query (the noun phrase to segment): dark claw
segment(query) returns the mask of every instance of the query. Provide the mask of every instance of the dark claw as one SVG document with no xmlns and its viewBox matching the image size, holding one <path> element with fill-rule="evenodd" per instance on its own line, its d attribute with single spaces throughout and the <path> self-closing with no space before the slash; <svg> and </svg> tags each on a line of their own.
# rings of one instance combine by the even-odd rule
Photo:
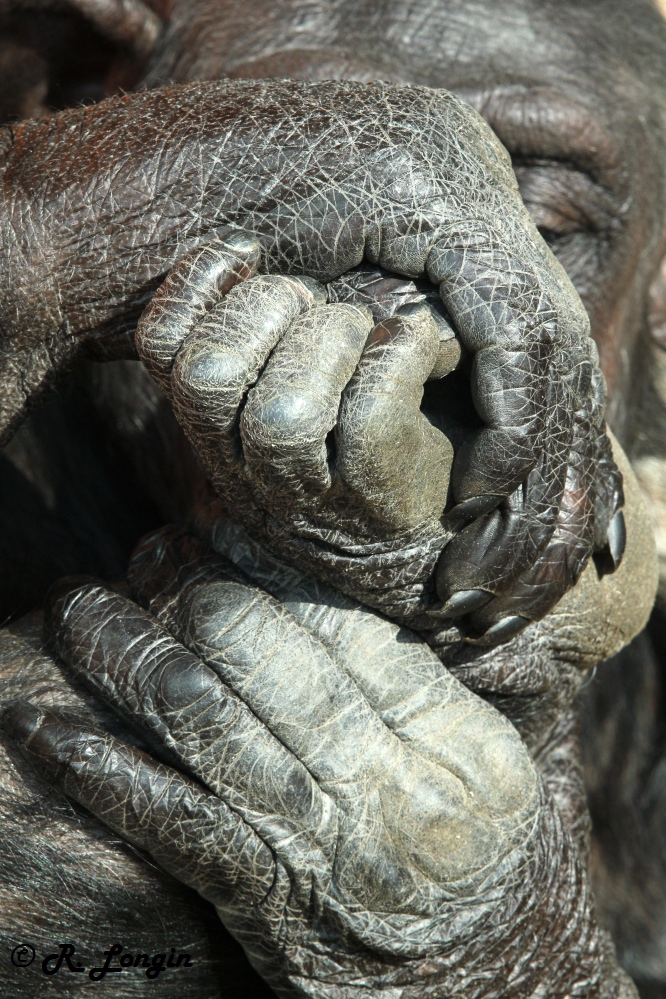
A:
<svg viewBox="0 0 666 999">
<path fill-rule="evenodd" d="M 503 497 L 499 495 L 489 494 L 472 497 L 459 503 L 446 514 L 446 520 L 450 522 L 459 522 L 467 520 L 475 519 L 489 512 L 498 506 Z"/>
<path fill-rule="evenodd" d="M 224 233 L 221 237 L 222 241 L 229 247 L 238 252 L 253 256 L 259 258 L 260 247 L 256 236 L 243 230 L 232 231 L 234 230 Z"/>
<path fill-rule="evenodd" d="M 508 641 L 527 627 L 531 622 L 529 619 L 519 615 L 515 615 L 503 619 L 493 626 L 481 636 L 477 638 L 467 637 L 466 641 L 471 644 L 482 646 L 494 646 L 504 643 Z"/>
<path fill-rule="evenodd" d="M 18 700 L 10 704 L 1 719 L 2 729 L 21 746 L 27 743 L 43 719 L 43 711 L 26 701 Z"/>
<path fill-rule="evenodd" d="M 626 544 L 626 526 L 623 513 L 620 509 L 615 515 L 608 529 L 606 546 L 594 556 L 595 564 L 600 575 L 610 574 L 616 571 L 619 566 L 623 556 Z"/>
<path fill-rule="evenodd" d="M 432 609 L 432 612 L 444 618 L 449 618 L 458 617 L 464 615 L 480 608 L 490 601 L 493 595 L 485 590 L 479 589 L 471 589 L 469 590 L 462 590 L 455 593 L 444 603 Z"/>
</svg>

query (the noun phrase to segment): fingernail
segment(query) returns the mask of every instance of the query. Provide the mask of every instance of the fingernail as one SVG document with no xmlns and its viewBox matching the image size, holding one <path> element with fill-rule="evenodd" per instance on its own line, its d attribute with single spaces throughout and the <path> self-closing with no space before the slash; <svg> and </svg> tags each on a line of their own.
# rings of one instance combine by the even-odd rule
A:
<svg viewBox="0 0 666 999">
<path fill-rule="evenodd" d="M 259 252 L 259 245 L 257 237 L 242 230 L 238 230 L 224 235 L 223 242 L 236 252 L 243 254 L 251 254 L 254 252 Z"/>
<path fill-rule="evenodd" d="M 299 276 L 289 278 L 292 282 L 301 287 L 305 292 L 311 303 L 311 307 L 314 307 L 326 304 L 327 300 L 327 292 L 324 286 L 319 282 L 308 276 Z"/>
<path fill-rule="evenodd" d="M 2 717 L 2 729 L 12 738 L 23 755 L 31 761 L 45 768 L 50 779 L 55 779 L 70 763 L 74 742 L 81 734 L 71 724 L 48 711 L 40 708 L 27 701 L 17 700 L 11 703 Z"/>
<path fill-rule="evenodd" d="M 38 729 L 43 721 L 44 715 L 40 709 L 27 701 L 19 700 L 10 704 L 2 715 L 2 728 L 17 744 L 26 744 Z"/>
<path fill-rule="evenodd" d="M 610 524 L 607 537 L 609 552 L 616 570 L 622 559 L 626 545 L 626 525 L 624 516 L 622 511 L 618 511 Z"/>
<path fill-rule="evenodd" d="M 603 549 L 594 555 L 594 561 L 600 576 L 614 573 L 620 565 L 626 546 L 626 525 L 623 512 L 618 511 L 609 525 L 606 544 Z"/>
<path fill-rule="evenodd" d="M 519 615 L 515 615 L 506 618 L 500 621 L 493 626 L 481 636 L 477 638 L 467 637 L 466 641 L 471 644 L 489 647 L 505 643 L 525 629 L 532 622 L 528 619 Z"/>
<path fill-rule="evenodd" d="M 471 589 L 456 592 L 445 602 L 432 609 L 432 612 L 444 618 L 461 616 L 478 609 L 488 603 L 493 595 L 485 590 L 479 589 Z"/>
<path fill-rule="evenodd" d="M 463 501 L 451 509 L 446 515 L 446 519 L 450 521 L 459 521 L 476 518 L 492 510 L 500 503 L 503 498 L 502 496 L 492 494 L 473 497 Z"/>
</svg>

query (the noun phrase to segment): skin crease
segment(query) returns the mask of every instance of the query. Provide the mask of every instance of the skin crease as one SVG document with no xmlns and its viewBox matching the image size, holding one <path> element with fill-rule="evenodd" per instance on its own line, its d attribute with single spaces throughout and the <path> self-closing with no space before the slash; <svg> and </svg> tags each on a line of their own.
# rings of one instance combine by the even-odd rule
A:
<svg viewBox="0 0 666 999">
<path fill-rule="evenodd" d="M 658 74 L 657 43 L 652 61 L 642 64 L 642 78 L 635 78 L 641 43 L 623 46 L 621 61 L 586 60 L 586 45 L 611 45 L 612 30 L 621 31 L 622 11 L 604 4 L 588 4 L 571 17 L 567 5 L 515 4 L 483 23 L 484 4 L 420 2 L 403 8 L 390 5 L 338 3 L 327 5 L 280 4 L 264 28 L 251 28 L 260 18 L 261 4 L 220 6 L 202 3 L 171 8 L 171 32 L 181 40 L 175 56 L 169 35 L 152 58 L 147 81 L 284 76 L 307 79 L 335 76 L 363 79 L 381 79 L 449 89 L 466 97 L 488 120 L 513 155 L 524 199 L 533 210 L 535 221 L 559 239 L 552 241 L 589 312 L 610 394 L 609 421 L 624 440 L 628 386 L 634 383 L 633 366 L 640 362 L 641 303 L 662 251 L 666 197 L 663 175 L 663 87 L 648 95 Z M 664 37 L 662 25 L 645 3 L 645 22 Z M 606 10 L 608 38 L 596 19 L 596 11 Z M 347 56 L 349 36 L 356 40 L 352 60 Z M 469 21 L 474 23 L 474 45 L 469 44 Z M 642 120 L 634 115 L 637 105 L 642 108 Z"/>
<path fill-rule="evenodd" d="M 617 330 L 622 328 L 627 335 L 627 341 L 629 345 L 628 356 L 631 356 L 632 336 L 638 336 L 636 330 L 624 329 L 621 324 L 622 314 L 622 309 L 618 304 L 615 315 L 610 319 L 605 327 L 601 324 L 604 314 L 600 304 L 595 311 L 591 306 L 594 302 L 594 297 L 591 289 L 595 284 L 595 273 L 593 269 L 586 271 L 583 267 L 577 281 L 575 272 L 570 266 L 569 270 L 577 284 L 592 314 L 594 325 L 596 316 L 596 328 L 598 335 L 600 329 L 609 331 L 609 338 L 610 344 L 606 349 L 606 354 L 604 355 L 605 342 L 603 336 L 597 336 L 602 342 L 602 358 L 605 362 L 607 372 L 611 378 L 611 383 L 614 389 L 616 399 L 621 399 L 624 395 L 616 386 L 624 384 L 619 373 L 621 365 L 618 359 L 622 352 L 617 349 L 617 341 L 619 337 Z M 631 243 L 627 244 L 626 239 L 623 248 L 622 244 L 622 240 L 619 240 L 619 248 L 615 246 L 615 266 L 621 269 L 621 266 L 624 262 L 624 271 L 626 283 L 620 286 L 618 292 L 618 297 L 620 289 L 627 293 L 627 283 L 632 289 L 636 297 L 635 301 L 640 300 L 641 288 L 644 292 L 646 281 L 646 275 L 650 268 L 649 262 L 645 262 L 650 255 L 646 252 L 642 257 L 637 254 L 632 255 L 637 260 L 640 258 L 642 269 L 635 267 L 631 281 L 626 266 L 627 257 L 632 256 L 629 250 Z M 308 67 L 315 63 L 320 66 L 323 61 L 320 54 L 313 58 L 311 54 L 307 57 L 310 59 L 310 63 L 303 59 L 298 70 L 294 69 L 293 63 L 289 64 L 289 70 L 279 69 L 280 75 L 285 75 L 298 76 L 302 73 L 306 77 L 311 74 Z M 232 72 L 238 75 L 252 75 L 246 64 L 242 63 L 242 58 L 248 59 L 248 53 L 241 51 L 238 65 L 230 65 Z M 187 73 L 195 72 L 204 74 L 217 75 L 218 69 L 211 70 L 210 63 L 203 64 L 199 63 L 199 68 L 194 70 L 188 68 Z M 645 215 L 641 216 L 640 211 L 638 211 L 634 214 L 630 215 L 627 227 L 630 231 L 632 226 L 637 227 L 633 231 L 635 232 L 640 221 L 645 221 Z M 455 17 L 453 16 L 451 25 L 446 26 L 451 29 L 450 34 L 444 36 L 453 40 L 453 47 L 455 50 L 456 39 L 454 27 L 455 27 Z M 389 63 L 394 64 L 395 60 L 391 58 L 386 60 L 386 64 L 382 66 L 382 71 L 377 70 L 377 75 L 387 79 L 385 70 Z M 451 78 L 452 82 L 439 80 L 436 85 L 445 85 L 451 87 L 451 89 L 456 89 L 453 85 L 456 74 L 454 70 Z M 261 71 L 254 75 L 271 75 L 270 65 L 262 65 Z M 200 23 L 197 25 L 196 20 L 189 19 L 195 26 L 191 29 L 195 32 L 198 31 L 203 35 L 203 30 Z M 338 74 L 327 68 L 324 75 L 347 75 L 346 69 Z M 580 251 L 570 247 L 568 249 L 575 259 L 577 252 L 583 257 L 585 256 L 581 248 Z M 195 42 L 188 38 L 187 50 L 191 51 L 196 50 Z M 604 286 L 606 291 L 611 287 L 618 288 L 617 282 L 613 282 L 609 277 L 607 286 Z M 643 149 L 643 155 L 640 160 L 642 164 L 651 158 L 645 154 L 645 147 L 639 147 Z M 618 418 L 619 423 L 622 424 L 621 405 L 619 401 L 616 405 L 617 412 L 621 414 Z M 368 61 L 364 56 L 358 61 L 366 67 L 365 72 L 367 72 Z M 608 303 L 613 296 L 606 295 L 604 300 L 606 309 L 608 309 Z M 469 81 L 463 81 L 460 85 L 460 89 L 463 93 Z M 423 59 L 415 60 L 420 63 L 419 69 L 419 73 L 423 74 Z M 376 58 L 377 44 L 368 47 L 373 49 L 373 58 Z M 649 243 L 652 248 L 652 260 L 654 260 L 654 249 L 655 241 L 653 240 Z M 494 123 L 499 134 L 502 135 L 502 129 L 499 123 Z M 640 199 L 631 199 L 632 209 L 635 205 L 637 200 L 640 209 Z M 649 222 L 657 231 L 657 224 L 652 217 Z M 291 25 L 289 25 L 284 29 L 287 36 L 292 29 Z M 620 134 L 626 134 L 627 130 L 626 123 L 623 122 L 624 131 Z M 618 191 L 626 195 L 626 191 L 623 192 L 621 185 L 618 185 Z M 414 82 L 426 82 L 422 76 Z M 329 60 L 331 66 L 336 66 L 333 59 Z M 277 60 L 279 57 L 274 54 L 269 57 Z M 429 10 L 426 14 L 432 17 L 433 12 Z M 523 193 L 525 190 L 525 178 L 523 178 Z M 585 280 L 589 281 L 589 287 L 585 287 Z M 625 298 L 623 308 L 627 309 L 626 300 Z M 523 38 L 525 33 L 526 29 L 523 23 Z M 466 74 L 459 71 L 460 75 L 464 78 Z M 210 32 L 206 31 L 206 37 L 210 37 Z M 565 253 L 566 247 L 558 252 Z M 235 18 L 233 23 L 238 23 L 239 19 Z M 615 272 L 610 268 L 611 277 Z M 352 67 L 351 75 L 356 75 Z M 562 75 L 566 76 L 566 71 L 562 70 Z M 555 60 L 558 66 L 562 64 L 557 60 Z M 368 75 L 375 76 L 375 72 Z M 281 65 L 284 66 L 284 57 Z M 525 19 L 529 22 L 529 16 Z M 174 24 L 177 24 L 177 20 L 174 20 Z M 249 53 L 249 55 L 255 55 L 255 53 Z M 430 83 L 434 79 L 431 76 Z M 600 82 L 596 81 L 599 87 Z M 651 189 L 654 190 L 654 183 Z M 598 296 L 601 298 L 601 291 Z M 484 39 L 487 43 L 489 39 Z M 648 177 L 648 182 L 652 179 Z M 636 190 L 639 189 L 637 183 Z M 632 295 L 628 295 L 630 300 Z M 529 39 L 532 43 L 533 38 Z M 622 179 L 627 180 L 626 176 Z M 173 13 L 177 14 L 177 10 Z M 294 58 L 290 56 L 286 58 Z M 413 78 L 410 76 L 405 78 Z M 595 90 L 592 86 L 591 90 Z M 587 299 L 585 296 L 587 292 Z"/>
<path fill-rule="evenodd" d="M 265 554 L 233 524 L 216 521 L 213 540 L 217 555 L 193 536 L 169 529 L 146 539 L 129 570 L 131 593 L 151 613 L 97 584 L 62 581 L 51 596 L 47 625 L 72 673 L 164 746 L 167 757 L 218 797 L 205 796 L 176 772 L 100 732 L 94 720 L 26 706 L 11 714 L 8 731 L 29 759 L 55 775 L 71 796 L 214 903 L 254 965 L 281 995 L 343 996 L 374 995 L 388 988 L 405 997 L 445 994 L 527 996 L 543 985 L 551 995 L 632 996 L 633 988 L 614 965 L 609 943 L 596 929 L 582 869 L 584 843 L 574 844 L 552 797 L 571 803 L 571 789 L 543 782 L 516 731 L 501 714 L 468 691 L 416 637 Z M 640 604 L 647 612 L 657 577 L 645 579 L 644 565 L 654 554 L 650 531 L 631 470 L 617 450 L 627 488 L 628 551 L 617 573 L 600 579 L 593 564 L 553 614 L 541 622 L 543 646 L 572 658 L 572 641 L 580 669 L 621 645 L 641 625 L 634 612 L 616 621 L 617 596 L 637 579 L 646 581 Z M 314 949 L 307 927 L 312 892 L 316 893 L 320 942 Z M 451 940 L 450 920 L 459 917 L 462 886 L 474 903 Z M 498 916 L 479 933 L 475 918 L 486 910 Z M 550 930 L 530 935 L 524 920 Z M 371 950 L 358 953 L 353 939 Z"/>
<path fill-rule="evenodd" d="M 475 31 L 475 45 L 483 57 L 462 60 L 470 7 L 417 5 L 376 16 L 359 6 L 308 7 L 306 18 L 300 17 L 297 6 L 282 4 L 272 16 L 270 51 L 280 50 L 283 64 L 252 69 L 264 41 L 258 9 L 196 5 L 173 9 L 171 34 L 155 54 L 147 80 L 213 78 L 221 74 L 315 76 L 342 46 L 322 11 L 336 10 L 337 25 L 350 23 L 363 56 L 356 61 L 370 67 L 363 78 L 386 78 L 446 87 L 465 95 L 485 114 L 512 153 L 525 201 L 568 271 L 590 315 L 610 391 L 610 422 L 632 455 L 654 455 L 661 435 L 654 406 L 650 407 L 654 367 L 648 342 L 646 303 L 649 284 L 662 251 L 664 181 L 659 169 L 663 109 L 658 72 L 659 22 L 647 4 L 640 19 L 625 25 L 621 9 L 604 6 L 604 22 L 594 16 L 595 4 L 571 18 L 551 7 L 520 5 L 506 14 L 505 47 L 497 45 L 498 31 Z M 623 63 L 586 59 L 586 45 L 595 45 L 602 51 L 611 44 L 613 31 L 634 43 L 623 42 Z M 337 57 L 322 75 L 359 76 Z M 396 76 L 395 65 L 407 59 L 408 69 Z M 399 45 L 404 20 L 409 46 Z M 589 147 L 595 147 L 594 164 L 589 163 Z M 540 68 L 551 85 L 545 90 Z M 630 386 L 643 386 L 637 395 Z M 581 26 L 573 36 L 572 24 Z"/>
<path fill-rule="evenodd" d="M 243 457 L 219 466 L 228 494 L 244 516 L 257 512 L 272 547 L 288 547 L 300 564 L 333 562 L 331 581 L 393 616 L 427 628 L 423 616 L 449 618 L 473 610 L 469 624 L 477 639 L 495 645 L 541 617 L 577 578 L 590 548 L 616 565 L 623 547 L 622 490 L 603 430 L 604 387 L 582 304 L 530 222 L 502 147 L 473 110 L 445 92 L 377 84 L 228 81 L 141 92 L 43 122 L 22 124 L 6 134 L 4 237 L 6 293 L 3 300 L 3 420 L 6 436 L 59 369 L 85 351 L 104 358 L 128 350 L 134 322 L 164 270 L 179 261 L 158 291 L 136 332 L 136 349 L 164 388 L 164 375 L 151 352 L 150 324 L 168 327 L 168 316 L 159 319 L 162 304 L 181 318 L 183 335 L 202 320 L 218 292 L 233 300 L 246 268 L 309 275 L 325 284 L 364 260 L 438 286 L 470 365 L 470 392 L 479 428 L 458 442 L 448 489 L 427 489 L 431 505 L 413 514 L 382 487 L 386 510 L 366 512 L 376 458 L 364 451 L 365 470 L 351 467 L 340 437 L 344 424 L 362 426 L 385 373 L 370 340 L 360 355 L 358 399 L 339 412 L 340 501 L 349 514 L 294 506 L 284 492 L 257 494 L 257 465 L 262 447 L 292 462 L 294 455 L 259 428 L 266 418 L 275 433 L 298 439 L 299 406 L 240 421 Z M 228 346 L 182 372 L 176 359 L 172 380 L 196 397 L 209 379 L 240 385 L 239 406 L 258 375 L 265 394 L 273 363 L 262 366 L 289 317 L 268 297 L 265 333 L 262 307 L 247 310 L 247 334 L 236 317 Z M 123 197 L 109 201 L 85 198 L 101 157 Z M 205 454 L 206 432 L 179 410 L 179 417 L 216 484 L 215 459 Z M 213 393 L 208 430 L 226 436 L 236 423 Z M 235 485 L 247 463 L 252 499 Z M 166 150 L 155 149 L 155 131 L 161 128 L 171 137 Z M 398 336 L 395 323 L 372 334 L 382 341 Z M 203 323 L 195 342 L 218 336 Z M 246 409 L 249 418 L 261 386 L 254 386 Z M 240 224 L 256 235 L 258 246 L 246 242 Z M 264 171 L 247 174 L 248 159 Z M 128 220 L 139 229 L 128 242 Z M 347 143 L 347 159 L 339 158 L 340 142 Z M 379 377 L 360 373 L 378 365 Z M 184 154 L 194 142 L 197 156 Z"/>
</svg>

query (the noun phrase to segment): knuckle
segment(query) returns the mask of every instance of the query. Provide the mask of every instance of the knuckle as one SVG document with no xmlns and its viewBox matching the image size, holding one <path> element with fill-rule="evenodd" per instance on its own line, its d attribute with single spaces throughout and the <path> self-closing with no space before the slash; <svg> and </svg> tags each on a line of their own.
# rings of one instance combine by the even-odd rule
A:
<svg viewBox="0 0 666 999">
<path fill-rule="evenodd" d="M 171 656 L 160 672 L 156 690 L 155 703 L 157 708 L 170 712 L 181 711 L 197 704 L 201 707 L 202 699 L 215 693 L 217 688 L 216 678 L 211 670 L 182 649 L 175 656 Z"/>
<path fill-rule="evenodd" d="M 182 350 L 175 363 L 172 376 L 175 391 L 183 398 L 194 400 L 199 403 L 208 396 L 238 384 L 243 384 L 246 376 L 247 365 L 241 355 L 223 344 L 208 341 L 193 343 Z"/>
<path fill-rule="evenodd" d="M 251 395 L 241 421 L 241 435 L 264 449 L 284 449 L 291 450 L 297 447 L 305 447 L 322 439 L 327 429 L 322 424 L 322 408 L 313 397 L 306 393 L 294 391 L 288 391 L 257 401 L 253 400 Z"/>
</svg>

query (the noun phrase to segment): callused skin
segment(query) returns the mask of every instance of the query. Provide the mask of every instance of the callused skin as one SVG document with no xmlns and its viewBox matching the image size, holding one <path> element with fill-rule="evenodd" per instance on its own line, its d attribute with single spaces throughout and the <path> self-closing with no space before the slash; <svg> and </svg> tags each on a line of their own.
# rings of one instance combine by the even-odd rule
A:
<svg viewBox="0 0 666 999">
<path fill-rule="evenodd" d="M 495 4 L 430 0 L 414 3 L 343 2 L 304 9 L 298 1 L 268 7 L 263 3 L 176 3 L 171 6 L 171 29 L 152 59 L 150 80 L 212 78 L 222 73 L 240 77 L 290 76 L 309 80 L 329 76 L 390 80 L 444 87 L 466 98 L 480 111 L 509 150 L 525 204 L 581 296 L 587 310 L 609 388 L 609 422 L 623 442 L 648 492 L 660 526 L 661 594 L 666 592 L 664 565 L 664 443 L 666 436 L 663 345 L 666 310 L 666 91 L 663 72 L 666 49 L 663 4 L 606 2 L 544 4 L 540 0 Z M 601 843 L 597 859 L 617 938 L 622 940 L 624 958 L 652 996 L 666 985 L 662 930 L 666 916 L 663 861 L 647 828 L 642 802 L 657 795 L 661 740 L 657 734 L 648 745 L 645 729 L 630 736 L 623 687 L 632 688 L 635 671 L 650 673 L 649 704 L 664 703 L 664 665 L 649 667 L 654 654 L 639 646 L 625 657 L 626 680 L 595 698 L 608 705 L 602 731 L 626 733 L 613 749 L 587 734 L 588 774 L 594 786 Z M 506 707 L 513 700 L 516 718 L 531 711 L 521 692 L 533 686 L 500 651 L 491 664 L 463 675 Z M 598 758 L 613 760 L 613 770 L 636 775 L 632 794 L 596 770 Z M 529 671 L 537 688 L 552 671 Z M 618 866 L 623 868 L 624 894 L 617 895 Z M 617 859 L 614 835 L 622 841 L 623 861 Z M 599 674 L 598 687 L 609 685 L 612 674 Z M 658 648 L 664 644 L 656 621 Z"/>
<path fill-rule="evenodd" d="M 457 684 L 426 646 L 384 624 L 353 603 L 339 608 L 339 596 L 246 550 L 265 584 L 309 624 L 334 661 L 291 625 L 289 613 L 190 543 L 157 538 L 140 555 L 131 580 L 136 596 L 221 677 L 221 686 L 159 626 L 122 597 L 89 585 L 55 600 L 49 623 L 59 652 L 75 673 L 125 715 L 165 741 L 165 750 L 217 796 L 202 797 L 195 786 L 112 738 L 26 704 L 10 712 L 10 731 L 26 754 L 59 778 L 69 793 L 215 903 L 224 923 L 244 945 L 255 967 L 283 996 L 358 994 L 360 975 L 368 995 L 390 986 L 406 999 L 456 987 L 471 996 L 525 994 L 538 988 L 556 994 L 631 996 L 631 986 L 615 965 L 609 941 L 596 927 L 583 868 L 584 861 L 546 786 L 540 784 L 526 748 L 506 719 Z M 174 277 L 158 307 L 169 306 L 163 323 L 153 306 L 139 329 L 140 350 L 167 375 L 179 337 L 191 330 L 188 315 L 201 284 L 176 286 Z M 316 317 L 316 286 L 304 281 L 253 285 L 251 277 L 239 290 L 300 295 Z M 234 251 L 236 280 L 248 245 L 236 242 L 218 249 L 218 284 L 226 288 Z M 651 546 L 641 543 L 636 498 L 630 494 L 630 553 L 642 567 Z M 229 381 L 214 384 L 213 403 L 199 407 L 210 449 L 216 440 L 206 423 L 224 401 Z M 470 917 L 491 907 L 499 935 L 469 925 Z M 502 908 L 513 909 L 526 867 L 531 870 L 517 923 Z M 256 315 L 245 296 L 236 312 L 242 328 Z M 347 305 L 332 305 L 326 315 L 350 318 L 362 312 Z M 419 748 L 443 764 L 443 775 L 412 755 Z M 593 620 L 602 602 L 594 587 L 588 596 Z M 317 622 L 320 607 L 329 606 L 336 622 Z M 217 348 L 228 325 L 222 321 L 211 330 Z M 527 926 L 540 926 L 533 946 L 524 941 Z M 406 661 L 400 645 L 413 644 L 416 661 Z M 388 665 L 370 651 L 391 648 Z M 468 929 L 451 937 L 457 920 Z M 211 273 L 211 247 L 202 258 Z M 488 868 L 500 879 L 489 883 Z"/>
<path fill-rule="evenodd" d="M 636 386 L 642 383 L 649 288 L 664 253 L 666 100 L 662 69 L 666 40 L 664 21 L 650 0 L 627 7 L 617 0 L 552 6 L 536 0 L 520 0 L 490 11 L 486 4 L 455 0 L 422 0 L 411 4 L 346 0 L 305 9 L 299 0 L 289 0 L 272 9 L 261 0 L 241 4 L 233 0 L 172 0 L 168 27 L 147 68 L 148 84 L 176 80 L 287 77 L 310 80 L 326 78 L 376 79 L 447 89 L 462 96 L 481 112 L 510 152 L 524 200 L 582 298 L 590 316 L 610 394 L 609 421 L 624 442 Z"/>
<path fill-rule="evenodd" d="M 387 313 L 376 326 L 360 298 L 348 293 L 346 303 L 325 303 L 342 295 L 334 281 L 329 287 L 272 276 L 247 280 L 249 263 L 259 246 L 240 237 L 207 247 L 180 261 L 140 319 L 136 339 L 140 356 L 166 393 L 225 506 L 276 551 L 393 618 L 423 629 L 475 611 L 458 632 L 490 645 L 507 640 L 533 620 L 542 617 L 578 577 L 593 544 L 611 571 L 621 559 L 624 527 L 621 483 L 603 427 L 603 384 L 589 339 L 566 374 L 557 373 L 554 328 L 530 332 L 524 345 L 494 330 L 483 301 L 489 285 L 485 271 L 475 292 L 450 293 L 447 279 L 440 286 L 459 336 L 427 300 L 390 311 L 387 302 L 368 298 L 371 308 Z M 472 396 L 489 429 L 447 428 L 446 382 L 440 387 L 442 432 L 419 411 L 425 381 L 446 376 L 452 341 L 472 359 Z M 494 511 L 465 527 L 465 520 L 500 499 L 489 494 L 465 498 L 466 479 L 479 475 L 472 467 L 504 460 L 514 441 L 524 447 L 541 421 L 544 410 L 546 444 L 523 484 Z M 540 401 L 539 384 L 543 375 L 552 382 Z M 475 280 L 474 266 L 466 264 L 465 279 Z M 224 290 L 231 289 L 214 301 L 214 285 Z M 409 92 L 410 116 L 414 114 L 414 92 Z M 569 427 L 564 413 L 574 409 Z"/>
<path fill-rule="evenodd" d="M 614 0 L 587 5 L 571 14 L 566 4 L 554 7 L 524 0 L 488 14 L 483 4 L 440 2 L 365 4 L 338 2 L 304 11 L 296 0 L 269 9 L 259 0 L 250 4 L 202 0 L 152 5 L 170 23 L 146 67 L 147 84 L 219 77 L 266 77 L 382 79 L 441 87 L 461 94 L 480 110 L 509 149 L 525 203 L 581 295 L 589 313 L 610 390 L 610 419 L 625 446 L 653 453 L 658 444 L 660 419 L 653 408 L 642 414 L 652 395 L 643 388 L 654 376 L 655 366 L 648 362 L 648 290 L 663 253 L 664 209 L 664 98 L 661 68 L 665 43 L 663 21 L 649 0 L 628 9 Z M 658 318 L 663 312 L 663 284 L 654 283 L 652 314 Z M 44 359 L 42 374 L 50 369 L 50 360 Z"/>
<path fill-rule="evenodd" d="M 130 566 L 129 585 L 137 604 L 97 583 L 63 581 L 51 596 L 48 627 L 56 649 L 75 677 L 118 711 L 178 772 L 94 723 L 46 705 L 15 704 L 7 719 L 10 734 L 28 759 L 107 824 L 215 904 L 223 922 L 242 943 L 254 965 L 280 995 L 348 997 L 392 990 L 404 999 L 457 991 L 468 997 L 546 995 L 629 998 L 636 993 L 615 963 L 610 941 L 597 927 L 586 881 L 584 844 L 568 825 L 577 804 L 559 766 L 539 776 L 525 744 L 505 717 L 459 682 L 419 638 L 267 554 L 232 522 L 218 521 L 209 545 L 183 531 L 166 530 L 146 539 Z M 628 551 L 617 573 L 599 580 L 593 564 L 532 639 L 533 653 L 565 659 L 580 670 L 617 649 L 641 626 L 651 603 L 657 573 L 645 580 L 645 562 L 655 561 L 651 536 L 632 473 L 618 450 L 627 486 Z M 610 630 L 619 592 L 644 580 L 636 606 Z M 529 717 L 521 732 L 534 747 L 540 738 Z M 547 712 L 540 720 L 542 734 L 553 723 Z"/>
</svg>

